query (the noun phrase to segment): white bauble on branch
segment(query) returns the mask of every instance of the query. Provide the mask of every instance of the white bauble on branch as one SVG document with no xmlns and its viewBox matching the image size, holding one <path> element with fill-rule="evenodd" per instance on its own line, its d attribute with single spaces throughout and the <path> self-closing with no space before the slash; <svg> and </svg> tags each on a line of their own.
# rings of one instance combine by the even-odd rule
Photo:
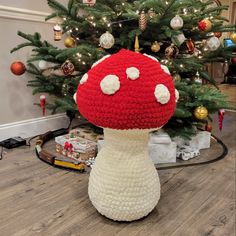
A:
<svg viewBox="0 0 236 236">
<path fill-rule="evenodd" d="M 213 51 L 217 50 L 220 46 L 221 45 L 220 41 L 217 37 L 213 36 L 214 37 L 209 38 L 206 43 L 207 43 L 207 45 L 211 51 Z"/>
<path fill-rule="evenodd" d="M 38 67 L 43 70 L 48 68 L 48 62 L 44 60 L 40 60 L 38 63 Z"/>
<path fill-rule="evenodd" d="M 183 26 L 183 19 L 178 15 L 176 15 L 170 22 L 170 26 L 175 30 L 181 29 Z"/>
<path fill-rule="evenodd" d="M 102 48 L 109 49 L 114 45 L 115 41 L 115 40 L 112 34 L 107 31 L 106 33 L 102 34 L 99 40 L 100 45 Z"/>
</svg>

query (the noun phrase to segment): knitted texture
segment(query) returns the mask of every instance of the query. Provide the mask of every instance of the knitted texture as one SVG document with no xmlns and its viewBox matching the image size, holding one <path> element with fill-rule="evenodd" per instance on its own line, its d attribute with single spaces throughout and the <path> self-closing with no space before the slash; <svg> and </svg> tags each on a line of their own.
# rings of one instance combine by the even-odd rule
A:
<svg viewBox="0 0 236 236">
<path fill-rule="evenodd" d="M 138 130 L 122 131 L 116 130 L 104 129 L 105 145 L 99 153 L 90 174 L 88 191 L 90 199 L 95 208 L 103 215 L 111 219 L 119 221 L 130 221 L 139 219 L 149 214 L 155 207 L 160 197 L 160 184 L 158 174 L 148 154 L 148 130 Z"/>
<path fill-rule="evenodd" d="M 157 128 L 163 126 L 170 118 L 173 114 L 175 109 L 175 88 L 171 76 L 162 69 L 160 63 L 142 54 L 122 49 L 121 51 L 103 60 L 88 71 L 82 82 L 78 87 L 77 91 L 76 102 L 80 113 L 92 123 L 100 127 L 118 129 L 136 129 Z M 156 94 L 162 91 L 155 91 L 157 85 L 163 85 L 167 88 L 164 94 Z M 164 105 L 163 103 L 157 101 L 164 101 Z"/>
</svg>

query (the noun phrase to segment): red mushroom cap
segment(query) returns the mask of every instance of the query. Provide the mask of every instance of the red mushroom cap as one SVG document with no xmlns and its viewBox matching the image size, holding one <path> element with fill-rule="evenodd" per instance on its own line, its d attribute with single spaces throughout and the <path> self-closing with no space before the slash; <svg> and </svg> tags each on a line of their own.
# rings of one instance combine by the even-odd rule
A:
<svg viewBox="0 0 236 236">
<path fill-rule="evenodd" d="M 176 101 L 175 96 L 175 89 L 173 81 L 170 75 L 166 69 L 164 70 L 160 63 L 147 55 L 133 52 L 128 50 L 122 49 L 121 51 L 105 59 L 90 69 L 83 77 L 77 90 L 76 102 L 80 113 L 92 123 L 103 128 L 122 129 L 146 129 L 162 127 L 171 117 L 175 110 Z"/>
</svg>

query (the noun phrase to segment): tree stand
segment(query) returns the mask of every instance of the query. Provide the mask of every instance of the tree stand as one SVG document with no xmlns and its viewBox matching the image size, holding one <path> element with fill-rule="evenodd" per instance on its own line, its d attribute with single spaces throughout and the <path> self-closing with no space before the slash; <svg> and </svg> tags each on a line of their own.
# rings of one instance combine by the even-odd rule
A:
<svg viewBox="0 0 236 236">
<path fill-rule="evenodd" d="M 160 184 L 158 174 L 148 154 L 148 139 L 150 130 L 120 130 L 104 129 L 104 138 L 105 142 L 104 146 L 97 156 L 96 161 L 92 169 L 89 180 L 89 186 L 88 191 L 90 199 L 95 208 L 103 215 L 111 219 L 119 221 L 130 221 L 139 219 L 149 214 L 157 204 L 160 197 Z"/>
</svg>

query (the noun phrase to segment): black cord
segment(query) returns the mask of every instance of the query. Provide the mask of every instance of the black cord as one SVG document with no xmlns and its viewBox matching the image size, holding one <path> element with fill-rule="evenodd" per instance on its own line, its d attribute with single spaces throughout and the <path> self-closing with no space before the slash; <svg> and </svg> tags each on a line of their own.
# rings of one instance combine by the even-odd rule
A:
<svg viewBox="0 0 236 236">
<path fill-rule="evenodd" d="M 224 159 L 225 157 L 228 153 L 228 149 L 226 145 L 218 138 L 215 136 L 211 134 L 211 138 L 212 136 L 213 138 L 214 139 L 221 145 L 223 150 L 221 155 L 214 159 L 206 161 L 194 163 L 184 164 L 170 166 L 160 167 L 156 167 L 157 170 L 161 170 L 170 169 L 186 167 L 202 165 L 214 163 L 214 162 Z"/>
<path fill-rule="evenodd" d="M 40 135 L 36 135 L 32 137 L 27 141 L 27 142 L 25 146 L 27 146 L 31 147 L 31 141 Z"/>
</svg>

